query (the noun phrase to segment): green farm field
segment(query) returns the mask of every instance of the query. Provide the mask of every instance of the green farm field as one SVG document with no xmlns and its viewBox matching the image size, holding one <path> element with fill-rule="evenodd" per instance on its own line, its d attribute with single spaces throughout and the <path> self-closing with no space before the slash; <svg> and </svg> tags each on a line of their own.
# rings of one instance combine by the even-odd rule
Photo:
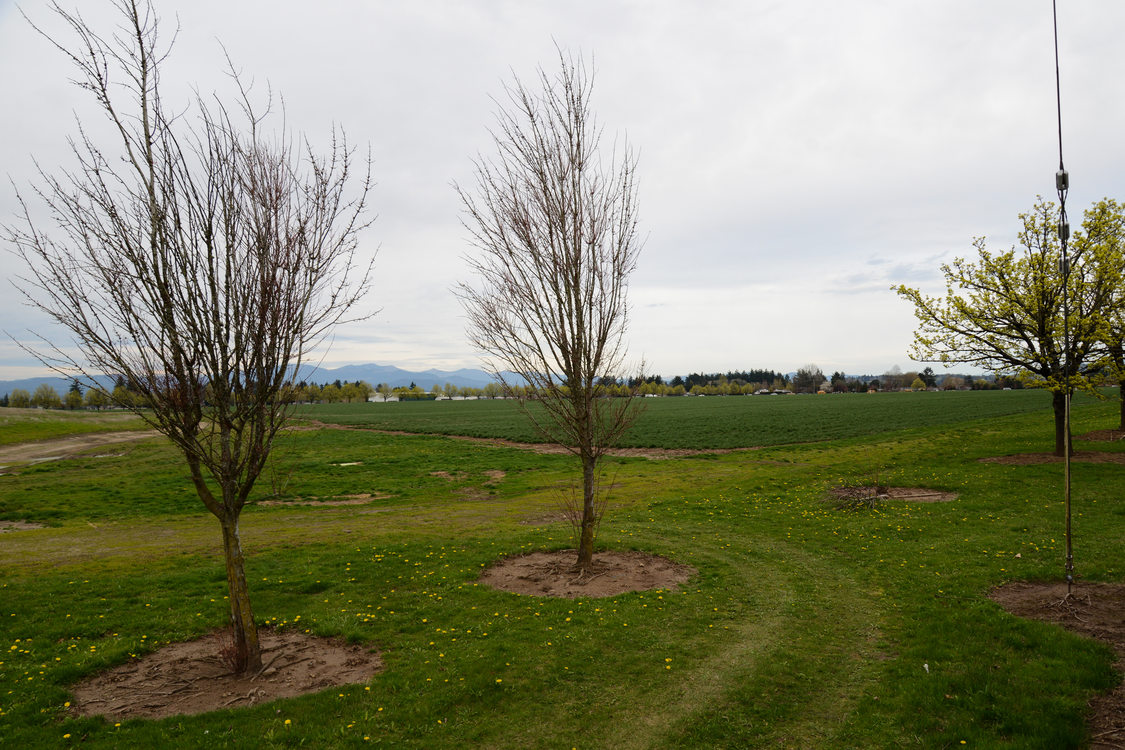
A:
<svg viewBox="0 0 1125 750">
<path fill-rule="evenodd" d="M 263 625 L 343 638 L 382 652 L 386 669 L 366 683 L 250 707 L 156 720 L 109 721 L 70 714 L 71 684 L 172 642 L 194 639 L 224 625 L 226 584 L 217 523 L 203 510 L 173 449 L 160 438 L 115 445 L 112 451 L 6 468 L 0 479 L 0 519 L 43 523 L 46 527 L 0 533 L 0 747 L 657 748 L 1081 748 L 1091 741 L 1085 720 L 1090 699 L 1120 682 L 1110 648 L 1050 625 L 1011 616 L 988 598 L 989 590 L 1010 580 L 1050 580 L 1062 577 L 1062 466 L 983 463 L 986 457 L 1051 450 L 1052 428 L 1046 393 L 1011 392 L 838 397 L 654 399 L 631 440 L 634 445 L 680 448 L 764 447 L 662 460 L 611 457 L 604 464 L 613 489 L 598 548 L 653 552 L 697 569 L 682 588 L 567 600 L 507 594 L 476 584 L 480 570 L 502 556 L 569 547 L 570 528 L 557 520 L 559 497 L 576 477 L 572 458 L 435 435 L 385 434 L 381 429 L 528 439 L 507 403 L 453 402 L 315 407 L 301 416 L 326 425 L 287 432 L 241 523 L 255 613 Z M 1076 568 L 1081 582 L 1125 579 L 1125 468 L 1116 463 L 1074 463 Z M 875 479 L 885 484 L 957 493 L 951 503 L 890 502 L 843 511 L 828 499 L 831 488 Z M 1074 403 L 1075 434 L 1117 426 L 1117 404 L 1083 397 Z M 1123 444 L 1077 442 L 1078 450 L 1121 451 Z M 327 501 L 369 495 L 365 505 L 332 505 Z"/>
<path fill-rule="evenodd" d="M 1050 394 L 1036 390 L 919 392 L 785 396 L 722 396 L 643 399 L 644 412 L 620 444 L 625 447 L 681 449 L 728 449 L 841 439 L 951 424 L 975 418 L 997 417 L 1034 412 L 1050 413 Z M 414 401 L 379 403 L 327 404 L 300 407 L 297 416 L 326 422 L 419 433 L 499 438 L 522 442 L 542 441 L 514 400 L 470 400 L 466 401 Z"/>
</svg>

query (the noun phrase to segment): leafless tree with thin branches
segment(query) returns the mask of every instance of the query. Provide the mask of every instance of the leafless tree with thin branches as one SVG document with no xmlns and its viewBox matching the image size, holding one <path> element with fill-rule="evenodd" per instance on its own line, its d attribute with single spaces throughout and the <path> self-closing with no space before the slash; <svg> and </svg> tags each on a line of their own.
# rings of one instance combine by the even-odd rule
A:
<svg viewBox="0 0 1125 750">
<path fill-rule="evenodd" d="M 29 348 L 48 366 L 97 388 L 96 375 L 119 375 L 139 398 L 123 403 L 171 440 L 183 454 L 199 499 L 221 524 L 238 671 L 260 670 L 261 658 L 239 535 L 239 517 L 289 411 L 279 393 L 289 389 L 306 358 L 321 349 L 333 327 L 348 316 L 369 286 L 371 263 L 357 259 L 359 233 L 365 228 L 370 167 L 336 130 L 326 155 L 317 155 L 307 141 L 293 138 L 283 126 L 279 134 L 266 133 L 271 108 L 256 109 L 232 65 L 231 74 L 239 93 L 235 107 L 197 93 L 187 108 L 171 112 L 161 98 L 160 71 L 172 45 L 161 43 L 156 14 L 149 0 L 113 0 L 121 22 L 108 36 L 97 33 L 78 13 L 51 6 L 75 38 L 66 44 L 40 31 L 75 64 L 78 85 L 93 96 L 116 137 L 105 144 L 95 143 L 84 126 L 70 144 L 78 166 L 54 176 L 41 170 L 34 201 L 22 195 L 23 221 L 4 228 L 7 238 L 28 269 L 19 286 L 29 302 L 68 332 L 71 342 L 42 340 Z M 32 202 L 49 210 L 54 227 L 49 233 L 33 217 Z"/>
<path fill-rule="evenodd" d="M 456 186 L 464 207 L 463 222 L 479 254 L 468 260 L 480 284 L 460 283 L 458 293 L 468 316 L 470 340 L 486 356 L 485 365 L 521 403 L 545 439 L 563 445 L 582 461 L 582 501 L 577 565 L 585 570 L 590 565 L 598 520 L 596 465 L 639 415 L 639 402 L 629 398 L 609 398 L 598 381 L 620 375 L 626 366 L 627 286 L 642 244 L 637 235 L 636 157 L 626 144 L 603 156 L 602 134 L 591 109 L 592 74 L 583 62 L 559 51 L 560 71 L 553 75 L 539 69 L 537 92 L 515 79 L 498 106 L 494 156 L 476 159 L 476 181 L 472 189 Z"/>
</svg>

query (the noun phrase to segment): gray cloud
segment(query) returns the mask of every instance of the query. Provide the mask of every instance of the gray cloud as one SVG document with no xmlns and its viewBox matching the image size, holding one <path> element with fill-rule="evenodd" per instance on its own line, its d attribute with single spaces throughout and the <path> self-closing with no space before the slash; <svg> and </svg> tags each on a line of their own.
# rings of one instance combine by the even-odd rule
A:
<svg viewBox="0 0 1125 750">
<path fill-rule="evenodd" d="M 465 273 L 466 243 L 451 182 L 470 183 L 472 156 L 490 149 L 488 132 L 503 82 L 554 65 L 555 43 L 595 57 L 597 112 L 608 142 L 625 137 L 640 153 L 642 228 L 648 239 L 633 283 L 632 351 L 658 373 L 757 366 L 790 369 L 813 360 L 827 370 L 878 371 L 907 360 L 914 316 L 887 287 L 902 282 L 941 292 L 939 264 L 972 251 L 971 238 L 983 234 L 998 248 L 1014 242 L 1016 215 L 1052 189 L 1057 155 L 1050 8 L 1012 0 L 788 2 L 484 2 L 385 3 L 169 0 L 158 4 L 167 21 L 180 20 L 180 38 L 164 77 L 170 98 L 184 97 L 191 89 L 227 91 L 218 38 L 261 93 L 267 82 L 284 96 L 289 124 L 319 142 L 335 122 L 373 152 L 377 221 L 364 239 L 365 253 L 379 252 L 370 309 L 382 308 L 374 319 L 340 330 L 328 359 L 455 367 L 478 362 L 464 338 L 461 310 L 449 290 Z M 1064 125 L 1075 210 L 1103 196 L 1124 197 L 1125 159 L 1119 136 L 1125 102 L 1105 88 L 1125 71 L 1124 4 L 1092 3 L 1060 7 Z M 68 80 L 66 61 L 28 28 L 9 0 L 0 0 L 0 94 L 7 114 L 0 123 L 0 165 L 21 188 L 34 177 L 32 155 L 50 172 L 69 162 L 64 139 L 93 110 Z M 56 335 L 11 292 L 0 295 L 0 327 L 18 336 L 24 328 Z M 35 364 L 16 351 L 0 351 L 0 377 Z M 105 2 L 90 1 L 81 10 L 93 24 L 111 23 Z M 0 218 L 6 222 L 16 211 L 12 190 L 0 187 Z M 43 7 L 26 10 L 49 24 Z"/>
</svg>

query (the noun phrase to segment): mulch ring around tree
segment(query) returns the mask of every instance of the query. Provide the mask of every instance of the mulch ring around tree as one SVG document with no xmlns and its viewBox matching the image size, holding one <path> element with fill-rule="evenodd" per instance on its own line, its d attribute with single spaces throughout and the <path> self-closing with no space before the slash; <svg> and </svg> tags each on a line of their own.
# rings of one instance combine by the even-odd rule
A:
<svg viewBox="0 0 1125 750">
<path fill-rule="evenodd" d="M 625 593 L 658 589 L 673 590 L 690 579 L 697 571 L 690 566 L 674 562 L 661 556 L 635 551 L 603 551 L 595 553 L 589 571 L 581 571 L 576 568 L 577 551 L 573 550 L 535 552 L 501 559 L 485 570 L 478 579 L 481 584 L 500 590 L 524 595 L 570 598 L 600 598 Z"/>
<path fill-rule="evenodd" d="M 987 463 L 995 463 L 1007 465 L 1032 465 L 1063 462 L 1064 458 L 1048 452 L 1028 453 L 983 458 L 978 460 Z M 1125 452 L 1087 451 L 1075 451 L 1071 456 L 1071 461 L 1087 463 L 1102 463 L 1125 464 Z"/>
<path fill-rule="evenodd" d="M 0 533 L 19 531 L 32 530 L 46 528 L 44 524 L 19 520 L 11 521 L 0 521 Z"/>
<path fill-rule="evenodd" d="M 170 644 L 154 652 L 92 677 L 74 686 L 71 713 L 78 716 L 104 716 L 110 721 L 137 718 L 154 719 L 177 715 L 197 714 L 232 707 L 249 706 L 278 699 L 318 692 L 327 688 L 366 682 L 382 670 L 383 662 L 379 654 L 361 646 L 292 630 L 276 631 L 262 628 L 259 632 L 264 668 L 256 675 L 234 675 L 221 656 L 225 634 L 222 630 L 194 641 Z"/>
<path fill-rule="evenodd" d="M 1064 457 L 1048 452 L 1041 452 L 982 458 L 981 462 L 1011 465 L 1032 465 L 1048 463 L 1062 463 Z M 1088 463 L 1106 463 L 1125 464 L 1125 452 L 1078 450 L 1071 454 L 1072 461 Z M 1081 435 L 1075 436 L 1075 440 L 1094 442 L 1113 442 L 1125 439 L 1125 430 L 1113 429 L 1105 429 L 1088 432 Z"/>
<path fill-rule="evenodd" d="M 867 485 L 843 486 L 831 488 L 829 492 L 831 499 L 841 508 L 863 505 L 873 506 L 882 501 L 901 501 L 925 503 L 950 502 L 959 496 L 955 493 L 916 487 L 898 487 Z"/>
<path fill-rule="evenodd" d="M 1075 439 L 1089 441 L 1111 442 L 1125 439 L 1125 430 L 1117 429 L 1103 429 L 1089 432 L 1079 436 L 1075 436 Z"/>
<path fill-rule="evenodd" d="M 299 506 L 306 507 L 329 507 L 359 505 L 366 505 L 378 500 L 388 499 L 394 496 L 386 493 L 363 493 L 365 494 L 345 495 L 322 499 L 307 499 L 299 498 L 288 500 L 271 499 L 258 501 L 254 504 L 261 507 L 295 507 Z"/>
<path fill-rule="evenodd" d="M 1125 619 L 1121 616 L 1125 609 L 1125 584 L 1077 583 L 1068 598 L 1066 582 L 1031 583 L 1027 582 L 1013 582 L 993 589 L 989 596 L 1008 612 L 1016 616 L 1054 623 L 1078 634 L 1103 641 L 1113 648 L 1117 656 L 1114 666 L 1119 671 L 1125 670 Z M 1108 693 L 1095 697 L 1090 703 L 1091 712 L 1089 722 L 1091 741 L 1090 747 L 1096 750 L 1125 747 L 1125 682 Z"/>
</svg>

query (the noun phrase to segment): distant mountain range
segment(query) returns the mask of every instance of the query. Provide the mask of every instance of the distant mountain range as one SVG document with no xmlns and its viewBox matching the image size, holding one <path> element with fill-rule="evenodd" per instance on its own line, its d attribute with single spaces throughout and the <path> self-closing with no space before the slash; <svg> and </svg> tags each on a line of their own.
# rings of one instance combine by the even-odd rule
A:
<svg viewBox="0 0 1125 750">
<path fill-rule="evenodd" d="M 334 381 L 338 379 L 345 382 L 364 381 L 373 386 L 385 383 L 392 387 L 409 386 L 413 383 L 428 391 L 435 384 L 443 386 L 450 383 L 459 387 L 469 387 L 482 388 L 494 380 L 488 373 L 479 369 L 464 368 L 452 371 L 433 369 L 418 371 L 410 371 L 394 366 L 371 364 L 349 365 L 331 369 L 318 369 L 311 372 L 303 380 L 320 384 Z"/>
<path fill-rule="evenodd" d="M 461 387 L 482 388 L 494 379 L 483 370 L 466 368 L 450 371 L 431 369 L 420 371 L 410 371 L 394 366 L 371 364 L 358 365 L 348 365 L 336 368 L 318 368 L 308 372 L 303 379 L 308 382 L 322 384 L 339 380 L 344 382 L 365 381 L 374 387 L 384 382 L 392 387 L 408 387 L 413 383 L 428 391 L 435 384 L 444 386 L 448 383 Z M 23 389 L 32 394 L 39 385 L 45 383 L 51 385 L 62 396 L 70 389 L 71 380 L 59 377 L 43 376 L 16 380 L 0 381 L 0 398 L 15 389 Z M 116 377 L 101 376 L 97 379 L 103 387 L 112 387 Z"/>
</svg>

